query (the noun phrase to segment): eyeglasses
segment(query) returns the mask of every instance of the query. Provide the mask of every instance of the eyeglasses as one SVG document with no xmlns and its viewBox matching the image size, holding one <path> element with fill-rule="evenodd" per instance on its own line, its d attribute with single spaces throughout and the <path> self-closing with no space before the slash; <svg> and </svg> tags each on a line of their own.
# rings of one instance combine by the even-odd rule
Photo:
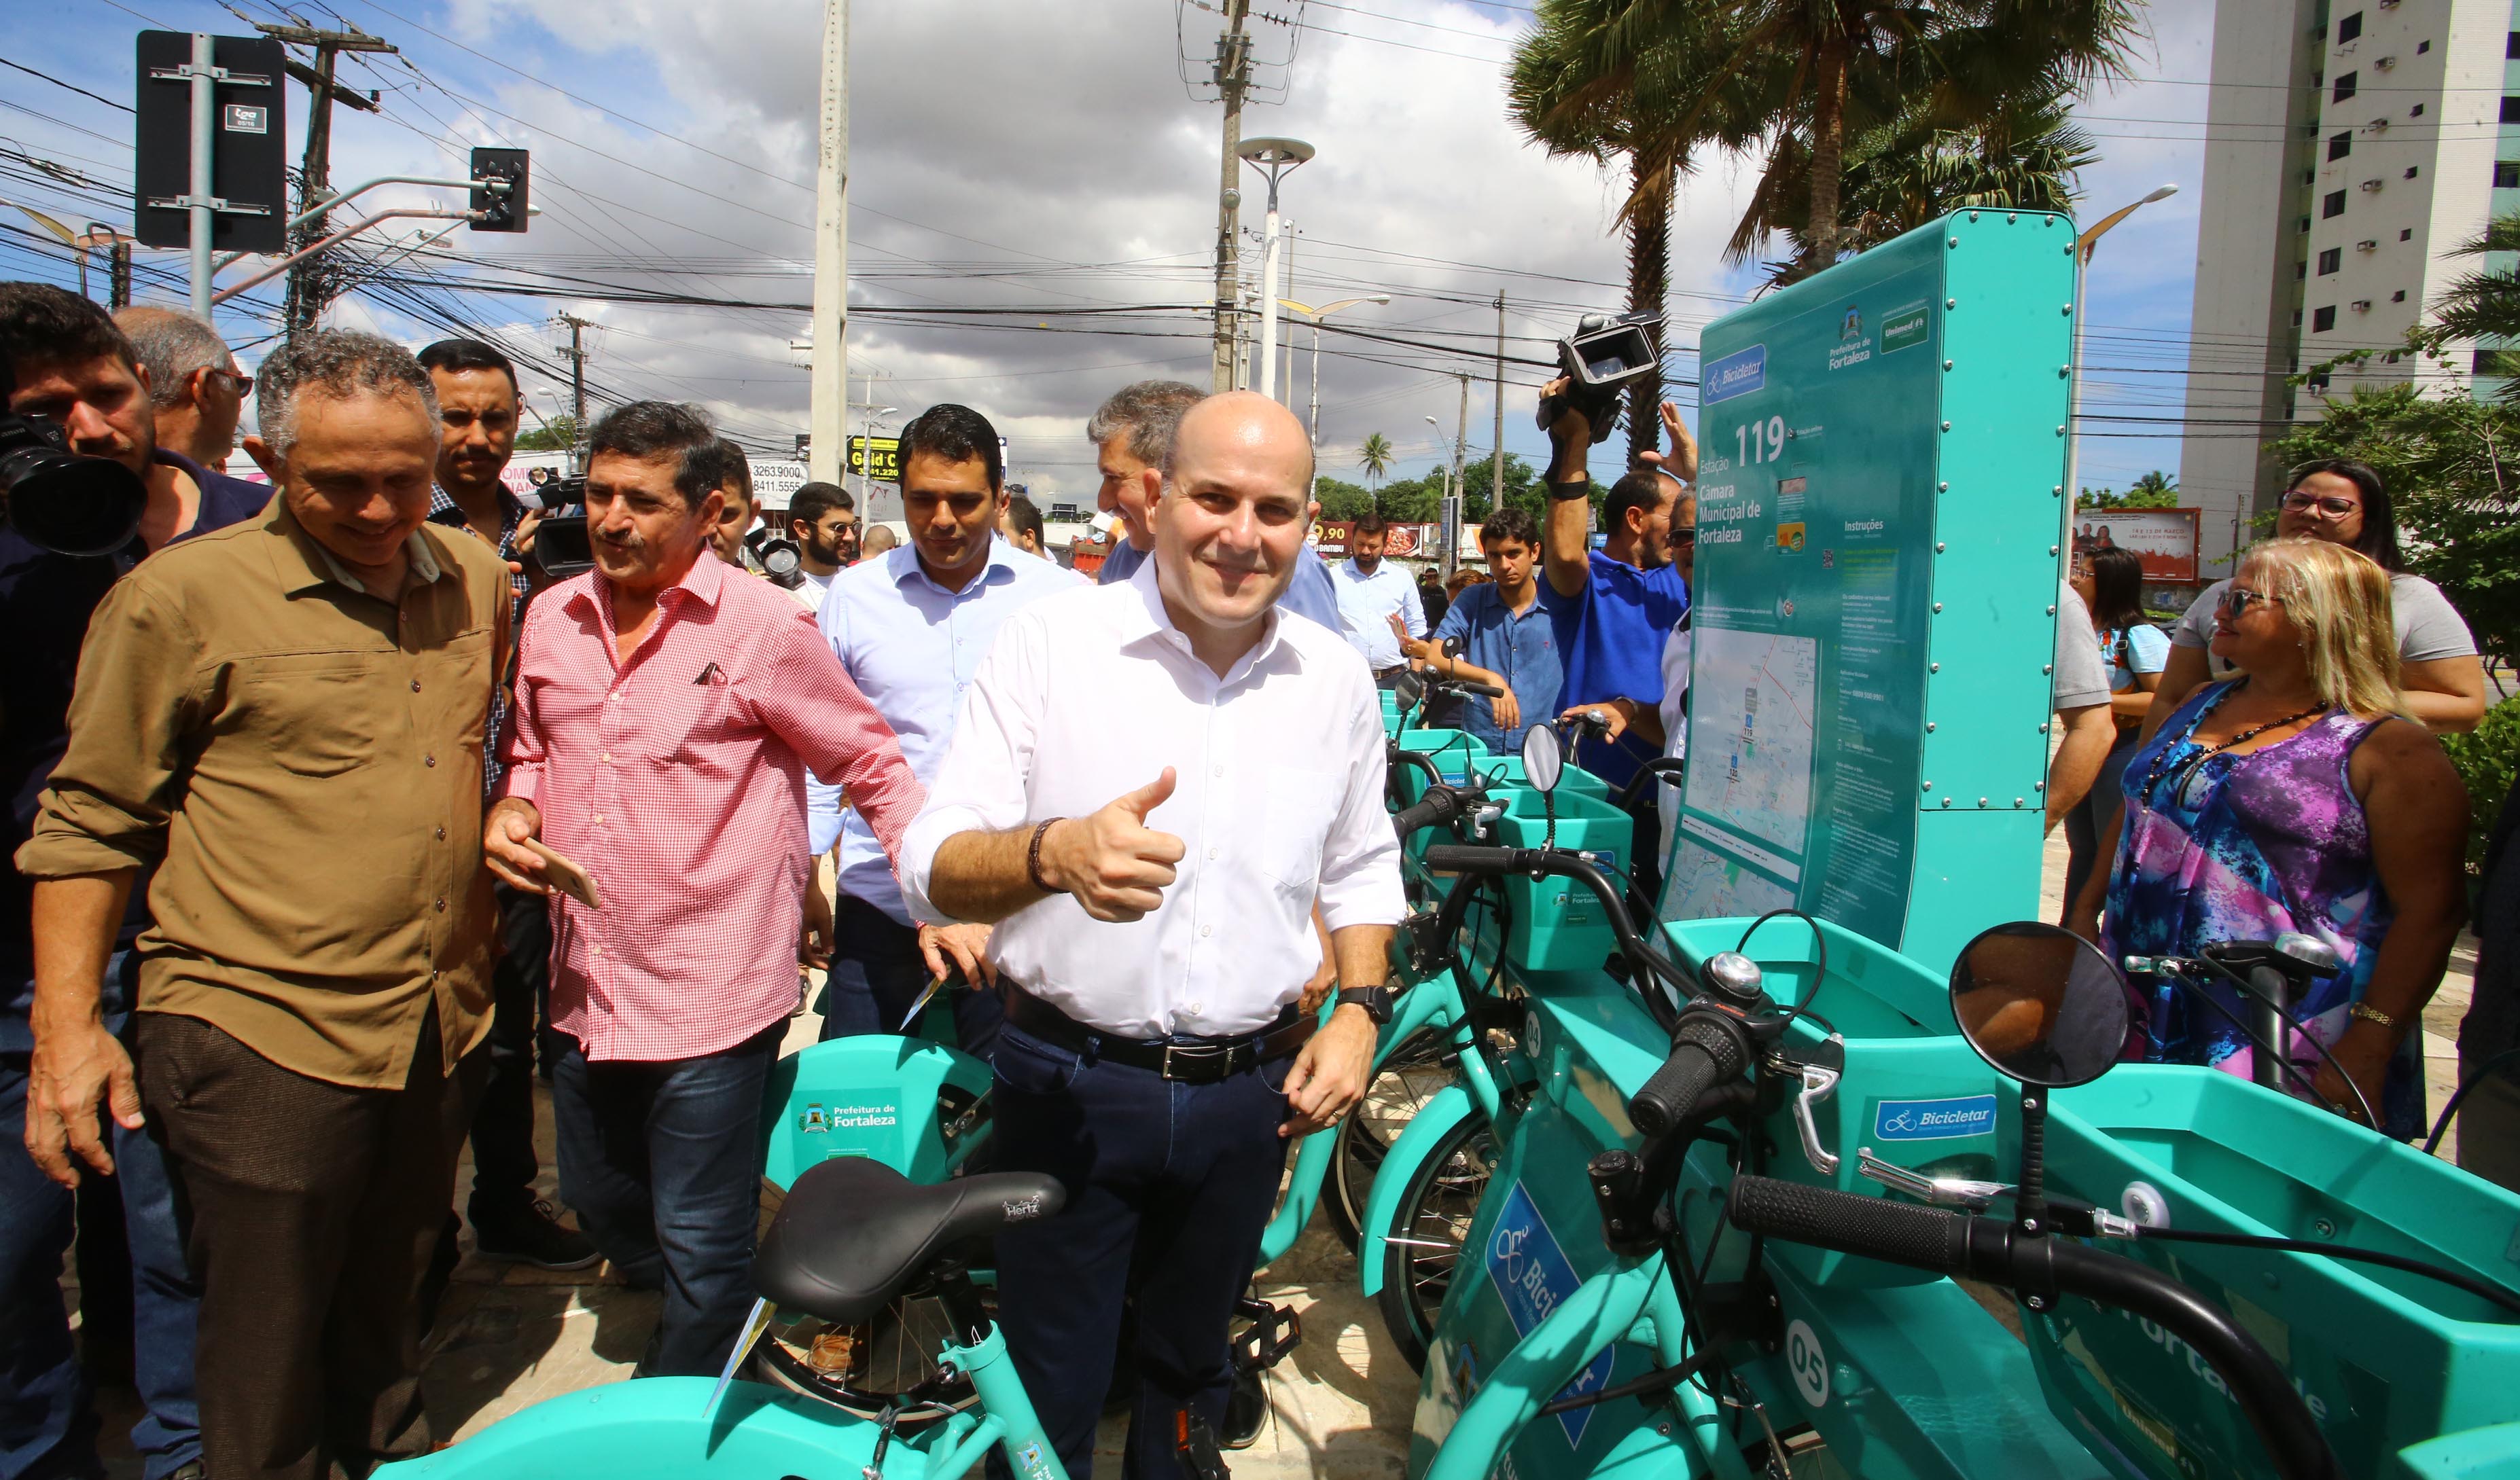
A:
<svg viewBox="0 0 2520 1480">
<path fill-rule="evenodd" d="M 2285 605 L 2282 599 L 2232 585 L 2226 589 L 2217 605 L 2217 617 L 2224 622 L 2237 621 L 2243 616 L 2251 603 L 2263 603 L 2272 605 Z"/>
<path fill-rule="evenodd" d="M 1697 530 L 1692 526 L 1688 527 L 1675 527 L 1670 534 L 1670 543 L 1676 546 L 1693 546 L 1697 537 Z"/>
<path fill-rule="evenodd" d="M 2285 494 L 2279 503 L 2283 510 L 2294 513 L 2310 513 L 2315 511 L 2325 518 L 2340 519 L 2363 507 L 2357 500 L 2341 496 L 2319 496 L 2297 490 Z"/>
</svg>

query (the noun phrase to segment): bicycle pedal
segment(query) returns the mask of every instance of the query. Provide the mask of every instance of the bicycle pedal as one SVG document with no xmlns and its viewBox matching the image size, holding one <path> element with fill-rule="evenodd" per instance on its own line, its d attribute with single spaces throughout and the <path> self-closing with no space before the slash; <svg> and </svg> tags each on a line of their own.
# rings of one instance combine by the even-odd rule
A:
<svg viewBox="0 0 2520 1480">
<path fill-rule="evenodd" d="M 1274 1305 L 1264 1300 L 1247 1297 L 1237 1303 L 1236 1317 L 1251 1323 L 1233 1341 L 1231 1355 L 1236 1373 L 1254 1373 L 1274 1368 L 1302 1343 L 1301 1320 L 1292 1307 Z"/>
<path fill-rule="evenodd" d="M 1223 1458 L 1216 1436 L 1202 1417 L 1185 1408 L 1176 1413 L 1176 1454 L 1186 1480 L 1230 1480 L 1230 1471 Z"/>
</svg>

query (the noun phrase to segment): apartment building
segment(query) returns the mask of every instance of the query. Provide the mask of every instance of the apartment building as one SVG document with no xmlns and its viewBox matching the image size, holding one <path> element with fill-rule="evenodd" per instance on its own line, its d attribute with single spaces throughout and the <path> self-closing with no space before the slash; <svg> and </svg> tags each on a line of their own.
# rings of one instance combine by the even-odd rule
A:
<svg viewBox="0 0 2520 1480">
<path fill-rule="evenodd" d="M 2481 233 L 2490 216 L 2520 207 L 2520 0 L 2218 0 L 2181 477 L 2182 489 L 2205 513 L 2200 553 L 2208 572 L 2228 572 L 2230 553 L 2252 537 L 2249 520 L 2280 492 L 2281 470 L 2265 457 L 2263 442 L 2359 385 L 2415 380 L 2430 394 L 2492 394 L 2509 356 L 2496 346 L 2453 345 L 2449 368 L 2402 352 L 2404 336 L 2446 283 L 2483 263 L 2450 253 Z M 2358 349 L 2373 353 L 2295 387 L 2288 381 Z"/>
</svg>

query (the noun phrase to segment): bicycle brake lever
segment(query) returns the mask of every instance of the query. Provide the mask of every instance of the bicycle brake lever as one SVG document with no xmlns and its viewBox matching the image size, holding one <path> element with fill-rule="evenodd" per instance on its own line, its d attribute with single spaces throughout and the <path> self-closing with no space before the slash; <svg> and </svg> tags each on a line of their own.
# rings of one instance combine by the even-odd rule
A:
<svg viewBox="0 0 2520 1480">
<path fill-rule="evenodd" d="M 1826 1099 L 1834 1092 L 1842 1076 L 1839 1069 L 1822 1064 L 1799 1063 L 1791 1066 L 1798 1072 L 1802 1087 L 1794 1101 L 1794 1117 L 1805 1156 L 1814 1169 L 1823 1177 L 1834 1177 L 1841 1162 L 1841 1156 L 1822 1146 L 1813 1107 L 1819 1101 Z"/>
<path fill-rule="evenodd" d="M 1869 1147 L 1859 1147 L 1859 1171 L 1862 1176 L 1880 1183 L 1888 1188 L 1933 1205 L 1964 1207 L 1973 1212 L 1984 1212 L 1996 1198 L 2013 1192 L 2011 1185 L 1958 1178 L 1928 1178 L 1910 1169 L 1877 1159 Z"/>
</svg>

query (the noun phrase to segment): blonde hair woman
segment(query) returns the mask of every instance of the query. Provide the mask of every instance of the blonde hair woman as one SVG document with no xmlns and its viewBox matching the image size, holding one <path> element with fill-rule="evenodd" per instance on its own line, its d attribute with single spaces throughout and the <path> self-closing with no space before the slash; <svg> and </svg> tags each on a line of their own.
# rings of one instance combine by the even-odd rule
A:
<svg viewBox="0 0 2520 1480">
<path fill-rule="evenodd" d="M 2438 984 L 2463 915 L 2460 865 L 2467 805 L 2458 775 L 2402 695 L 2387 572 L 2344 544 L 2285 537 L 2248 551 L 2216 610 L 2212 651 L 2240 671 L 2190 695 L 2126 765 L 2120 827 L 2073 912 L 2077 928 L 2118 959 L 2127 954 L 2192 957 L 2209 942 L 2265 940 L 2297 929 L 2334 948 L 2342 966 L 2294 1004 L 2285 1083 L 2359 1117 L 2354 1096 L 2305 1035 L 2317 1037 L 2379 1114 L 2383 1131 L 2406 1140 L 2424 1128 L 2418 1017 Z M 2228 1017 L 2165 981 L 2138 979 L 2143 1056 L 2250 1074 L 2257 1050 L 2239 1026 L 2250 1018 L 2235 988 L 2207 986 Z"/>
</svg>

